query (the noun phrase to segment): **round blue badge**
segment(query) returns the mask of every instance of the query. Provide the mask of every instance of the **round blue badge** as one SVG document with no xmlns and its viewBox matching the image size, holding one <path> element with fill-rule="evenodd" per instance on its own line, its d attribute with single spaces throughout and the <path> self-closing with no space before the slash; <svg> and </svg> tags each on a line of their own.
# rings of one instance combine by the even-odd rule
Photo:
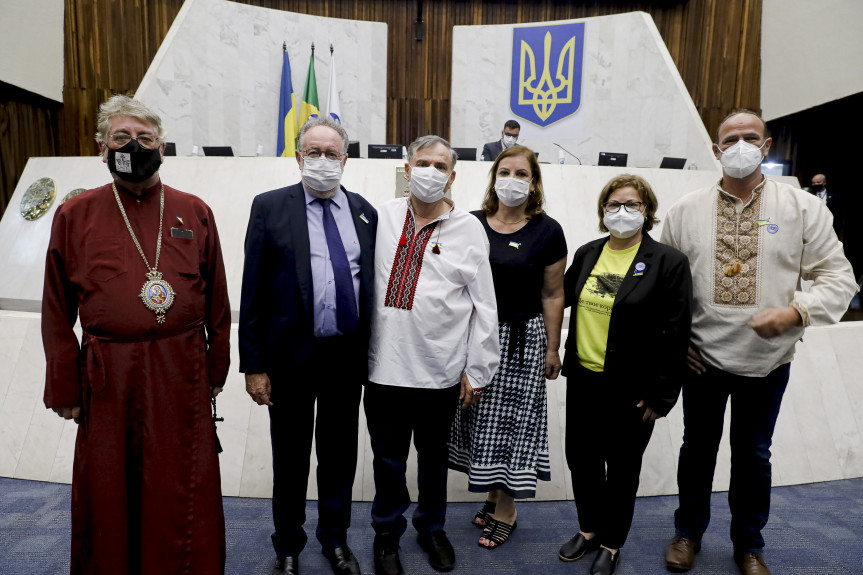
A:
<svg viewBox="0 0 863 575">
<path fill-rule="evenodd" d="M 778 232 L 779 228 L 778 224 L 772 223 L 774 224 L 769 224 L 767 227 L 767 231 L 771 234 L 775 234 Z"/>
<path fill-rule="evenodd" d="M 646 264 L 642 262 L 637 262 L 634 269 L 638 272 L 643 272 L 646 268 Z"/>
</svg>

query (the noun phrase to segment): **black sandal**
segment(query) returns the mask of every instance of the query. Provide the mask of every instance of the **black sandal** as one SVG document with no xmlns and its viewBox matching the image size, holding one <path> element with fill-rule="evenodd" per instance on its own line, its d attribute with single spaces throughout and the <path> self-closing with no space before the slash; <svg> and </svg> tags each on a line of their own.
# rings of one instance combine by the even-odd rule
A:
<svg viewBox="0 0 863 575">
<path fill-rule="evenodd" d="M 490 519 L 491 523 L 487 526 L 483 532 L 483 536 L 479 539 L 478 544 L 482 547 L 492 549 L 504 544 L 508 539 L 510 535 L 517 527 L 517 520 L 511 525 L 495 519 Z"/>
<path fill-rule="evenodd" d="M 496 503 L 491 501 L 486 500 L 481 510 L 476 513 L 473 523 L 476 527 L 484 528 L 493 521 L 490 515 L 495 512 Z"/>
</svg>

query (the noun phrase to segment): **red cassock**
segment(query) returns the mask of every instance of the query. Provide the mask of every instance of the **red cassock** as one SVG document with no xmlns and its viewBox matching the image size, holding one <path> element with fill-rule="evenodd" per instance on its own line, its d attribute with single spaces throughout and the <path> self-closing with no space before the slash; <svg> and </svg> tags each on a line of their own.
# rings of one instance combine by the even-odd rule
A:
<svg viewBox="0 0 863 575">
<path fill-rule="evenodd" d="M 176 294 L 162 324 L 139 297 L 148 271 L 125 224 L 109 184 L 83 193 L 56 209 L 47 256 L 42 311 L 42 333 L 47 362 L 44 402 L 48 408 L 81 406 L 75 453 L 72 493 L 72 573 L 213 574 L 225 572 L 225 535 L 219 470 L 210 405 L 210 386 L 223 386 L 229 368 L 231 319 L 224 265 L 212 211 L 201 199 L 165 186 L 164 225 L 158 270 Z M 160 207 L 159 185 L 145 191 L 140 199 L 118 187 L 126 213 L 150 265 L 155 263 Z M 79 315 L 84 335 L 80 344 L 72 329 Z"/>
</svg>

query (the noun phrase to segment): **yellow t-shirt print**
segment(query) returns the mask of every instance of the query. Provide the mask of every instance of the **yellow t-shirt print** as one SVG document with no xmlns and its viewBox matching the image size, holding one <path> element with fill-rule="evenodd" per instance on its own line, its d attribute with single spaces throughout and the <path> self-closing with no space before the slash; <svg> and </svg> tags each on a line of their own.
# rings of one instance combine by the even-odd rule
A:
<svg viewBox="0 0 863 575">
<path fill-rule="evenodd" d="M 577 304 L 576 333 L 577 354 L 581 365 L 594 372 L 604 372 L 604 366 L 610 320 L 613 306 L 617 294 L 640 246 L 640 243 L 623 250 L 617 251 L 610 249 L 607 243 L 584 285 Z"/>
</svg>

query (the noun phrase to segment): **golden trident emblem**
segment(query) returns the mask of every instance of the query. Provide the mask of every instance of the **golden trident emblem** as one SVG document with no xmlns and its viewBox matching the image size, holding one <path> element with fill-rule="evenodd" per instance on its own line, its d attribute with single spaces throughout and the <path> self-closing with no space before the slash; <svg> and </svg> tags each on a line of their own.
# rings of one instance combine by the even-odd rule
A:
<svg viewBox="0 0 863 575">
<path fill-rule="evenodd" d="M 573 75 L 574 66 L 575 36 L 571 37 L 564 46 L 559 55 L 556 78 L 559 82 L 556 86 L 551 75 L 550 67 L 552 35 L 548 31 L 544 38 L 544 61 L 542 74 L 537 85 L 533 86 L 536 75 L 536 65 L 534 52 L 524 40 L 521 41 L 519 91 L 518 105 L 532 104 L 536 114 L 543 121 L 550 117 L 558 104 L 567 104 L 572 102 Z M 529 63 L 529 77 L 525 78 L 526 66 L 526 59 Z M 525 90 L 533 96 L 529 99 L 525 98 Z M 559 97 L 560 93 L 565 90 L 565 97 Z"/>
</svg>

